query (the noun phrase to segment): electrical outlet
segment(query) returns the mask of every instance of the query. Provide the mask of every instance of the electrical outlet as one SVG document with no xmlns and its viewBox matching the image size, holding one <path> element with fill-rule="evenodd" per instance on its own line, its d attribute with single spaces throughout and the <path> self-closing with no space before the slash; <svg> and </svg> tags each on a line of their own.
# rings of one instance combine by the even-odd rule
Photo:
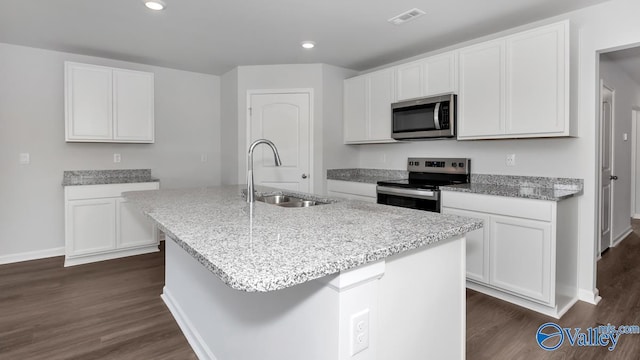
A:
<svg viewBox="0 0 640 360">
<path fill-rule="evenodd" d="M 19 164 L 23 165 L 27 165 L 30 164 L 30 154 L 28 153 L 20 153 L 19 156 Z"/>
<path fill-rule="evenodd" d="M 207 160 L 207 155 L 205 154 L 201 154 L 200 160 L 202 163 L 207 162 L 208 158 Z"/>
<path fill-rule="evenodd" d="M 113 156 L 113 162 L 116 163 L 120 163 L 121 161 L 121 154 L 117 153 L 114 153 Z"/>
<path fill-rule="evenodd" d="M 506 165 L 509 166 L 515 166 L 516 164 L 516 155 L 514 154 L 508 154 L 506 157 Z"/>
<path fill-rule="evenodd" d="M 353 356 L 368 348 L 369 344 L 369 308 L 362 311 L 351 316 L 351 356 Z"/>
</svg>

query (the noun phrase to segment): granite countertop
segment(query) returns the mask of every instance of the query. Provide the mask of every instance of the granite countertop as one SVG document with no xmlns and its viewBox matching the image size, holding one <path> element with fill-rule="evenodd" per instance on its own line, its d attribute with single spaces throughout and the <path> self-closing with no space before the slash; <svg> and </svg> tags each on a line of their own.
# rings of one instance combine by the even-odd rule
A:
<svg viewBox="0 0 640 360">
<path fill-rule="evenodd" d="M 151 169 L 127 169 L 125 170 L 87 170 L 65 171 L 64 170 L 62 186 L 100 185 L 107 184 L 132 183 L 153 182 L 159 182 L 159 180 L 151 177 Z"/>
<path fill-rule="evenodd" d="M 471 174 L 471 183 L 439 187 L 444 191 L 455 191 L 498 196 L 522 198 L 556 201 L 560 201 L 575 196 L 582 195 L 583 191 L 583 179 L 518 176 L 497 175 L 479 174 Z"/>
<path fill-rule="evenodd" d="M 327 180 L 338 180 L 355 182 L 370 183 L 375 184 L 379 181 L 389 180 L 404 179 L 408 178 L 408 172 L 404 170 L 368 169 L 356 168 L 352 168 L 348 169 L 327 169 Z"/>
<path fill-rule="evenodd" d="M 230 287 L 243 291 L 274 291 L 299 284 L 463 234 L 481 227 L 483 222 L 475 219 L 349 200 L 330 200 L 334 203 L 306 208 L 285 208 L 260 202 L 250 205 L 239 195 L 244 186 L 232 185 L 204 188 L 127 192 L 123 195 L 135 204 L 178 244 Z M 258 187 L 259 192 L 275 190 Z"/>
</svg>

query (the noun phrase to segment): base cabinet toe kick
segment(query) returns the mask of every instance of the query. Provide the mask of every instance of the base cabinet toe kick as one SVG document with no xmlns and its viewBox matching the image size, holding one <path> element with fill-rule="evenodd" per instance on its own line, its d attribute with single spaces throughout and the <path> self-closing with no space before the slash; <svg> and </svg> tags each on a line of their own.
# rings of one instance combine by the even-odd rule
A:
<svg viewBox="0 0 640 360">
<path fill-rule="evenodd" d="M 558 201 L 503 197 L 490 195 L 448 191 L 443 191 L 442 202 L 442 212 L 481 219 L 485 226 L 467 234 L 466 262 L 466 283 L 468 288 L 559 319 L 578 301 L 577 276 L 577 257 L 578 249 L 577 226 L 578 203 L 577 198 L 573 197 Z"/>
</svg>

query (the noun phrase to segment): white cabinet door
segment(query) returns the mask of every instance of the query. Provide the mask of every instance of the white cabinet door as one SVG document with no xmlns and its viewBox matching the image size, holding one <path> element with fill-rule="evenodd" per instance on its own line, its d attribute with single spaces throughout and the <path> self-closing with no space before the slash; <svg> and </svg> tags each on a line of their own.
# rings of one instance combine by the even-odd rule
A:
<svg viewBox="0 0 640 360">
<path fill-rule="evenodd" d="M 367 125 L 368 111 L 367 106 L 368 102 L 367 98 L 368 94 L 368 83 L 367 78 L 363 76 L 359 76 L 344 81 L 344 113 L 343 117 L 344 125 L 344 143 L 354 142 L 358 142 L 367 140 Z"/>
<path fill-rule="evenodd" d="M 488 283 L 489 279 L 489 249 L 490 227 L 490 216 L 487 214 L 450 208 L 442 207 L 442 213 L 481 219 L 483 222 L 483 228 L 477 229 L 466 234 L 466 275 L 468 279 L 477 281 L 483 283 Z"/>
<path fill-rule="evenodd" d="M 539 134 L 543 136 L 548 133 L 563 133 L 568 125 L 569 117 L 567 104 L 569 78 L 568 61 L 568 48 L 565 43 L 565 36 L 568 32 L 568 23 L 561 23 L 522 33 L 507 39 L 507 50 L 506 59 L 508 79 L 507 84 L 507 111 L 506 134 Z"/>
<path fill-rule="evenodd" d="M 117 213 L 116 218 L 117 238 L 118 248 L 126 248 L 131 247 L 152 245 L 158 243 L 156 227 L 133 205 L 127 200 L 123 198 L 116 199 Z"/>
<path fill-rule="evenodd" d="M 154 143 L 154 74 L 150 73 L 85 64 L 65 62 L 65 124 L 66 132 L 65 141 L 70 142 L 109 142 Z"/>
<path fill-rule="evenodd" d="M 368 138 L 371 140 L 391 140 L 391 104 L 394 100 L 394 71 L 390 69 L 369 73 L 369 94 L 368 99 L 369 103 L 368 107 L 369 111 L 369 134 Z"/>
<path fill-rule="evenodd" d="M 425 59 L 425 69 L 426 87 L 424 95 L 427 96 L 452 92 L 457 92 L 458 87 L 457 80 L 457 52 L 451 52 Z"/>
<path fill-rule="evenodd" d="M 114 97 L 113 107 L 114 119 L 114 139 L 124 141 L 147 142 L 153 142 L 154 138 L 154 78 L 152 73 L 124 70 L 114 70 L 113 75 Z"/>
<path fill-rule="evenodd" d="M 460 74 L 458 105 L 458 138 L 479 136 L 496 135 L 504 134 L 504 120 L 505 106 L 504 102 L 505 76 L 504 58 L 505 46 L 504 40 L 489 42 L 466 48 L 460 51 Z"/>
<path fill-rule="evenodd" d="M 387 69 L 344 80 L 344 143 L 371 143 L 394 142 L 391 136 L 391 104 L 394 100 L 394 69 Z"/>
<path fill-rule="evenodd" d="M 491 217 L 490 232 L 490 284 L 496 287 L 540 301 L 547 303 L 551 302 L 552 267 L 551 228 L 551 223 L 534 220 L 494 215 Z"/>
<path fill-rule="evenodd" d="M 397 100 L 400 101 L 408 99 L 420 97 L 424 95 L 425 81 L 425 71 L 424 60 L 414 62 L 398 66 L 396 72 L 396 86 Z"/>
<path fill-rule="evenodd" d="M 67 202 L 66 211 L 66 238 L 67 236 L 66 249 L 67 255 L 71 256 L 87 254 L 104 251 L 116 249 L 115 213 L 115 203 L 114 199 L 90 199 L 86 200 L 75 200 Z"/>
<path fill-rule="evenodd" d="M 70 63 L 65 63 L 65 91 L 66 141 L 79 140 L 112 140 L 112 73 L 108 68 Z"/>
</svg>

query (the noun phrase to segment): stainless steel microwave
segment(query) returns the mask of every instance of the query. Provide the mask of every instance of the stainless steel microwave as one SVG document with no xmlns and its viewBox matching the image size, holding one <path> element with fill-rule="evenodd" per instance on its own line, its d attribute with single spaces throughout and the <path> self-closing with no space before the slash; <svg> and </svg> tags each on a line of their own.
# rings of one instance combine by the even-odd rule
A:
<svg viewBox="0 0 640 360">
<path fill-rule="evenodd" d="M 439 138 L 455 137 L 457 96 L 454 94 L 444 94 L 444 95 L 414 99 L 391 104 L 392 112 L 392 138 L 400 140 Z"/>
</svg>

